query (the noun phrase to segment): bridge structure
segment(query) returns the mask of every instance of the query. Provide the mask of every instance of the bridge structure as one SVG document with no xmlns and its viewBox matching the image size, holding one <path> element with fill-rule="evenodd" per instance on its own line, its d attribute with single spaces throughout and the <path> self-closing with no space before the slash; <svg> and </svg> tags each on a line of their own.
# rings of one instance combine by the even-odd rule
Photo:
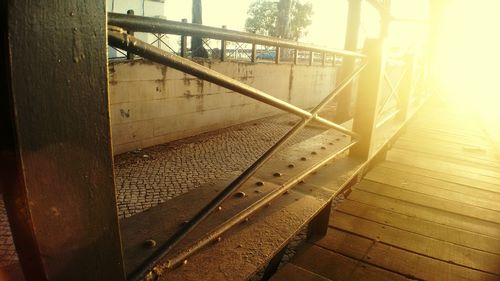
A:
<svg viewBox="0 0 500 281">
<path fill-rule="evenodd" d="M 7 26 L 2 47 L 3 67 L 11 76 L 1 84 L 10 94 L 3 96 L 2 127 L 7 137 L 2 144 L 2 195 L 6 212 L 2 212 L 2 248 L 15 245 L 14 256 L 0 266 L 1 280 L 278 280 L 495 280 L 499 279 L 498 198 L 500 183 L 498 167 L 498 142 L 491 137 L 492 125 L 478 127 L 482 120 L 442 104 L 432 88 L 432 53 L 390 54 L 384 42 L 389 33 L 389 22 L 401 20 L 390 16 L 390 1 L 367 1 L 381 13 L 380 37 L 366 40 L 361 51 L 357 47 L 361 1 L 351 0 L 345 51 L 219 28 L 130 15 L 106 14 L 102 3 L 83 4 L 71 0 L 53 9 L 34 7 L 26 1 L 8 1 L 5 5 Z M 115 117 L 108 90 L 108 67 L 106 45 L 126 53 L 128 68 L 138 67 L 137 56 L 151 62 L 165 77 L 157 82 L 167 84 L 169 72 L 200 85 L 215 85 L 274 108 L 286 114 L 244 124 L 200 137 L 203 141 L 184 140 L 152 149 L 116 145 L 113 139 L 121 131 L 113 127 Z M 211 60 L 228 61 L 226 43 L 235 41 L 251 65 L 300 65 L 329 67 L 336 76 L 315 104 L 301 108 L 292 102 L 292 84 L 302 77 L 289 78 L 289 100 L 274 96 L 272 83 L 266 90 L 214 69 Z M 272 123 L 286 129 L 280 136 L 274 124 L 265 135 L 278 137 L 248 154 L 229 153 L 229 157 L 246 161 L 220 160 L 221 173 L 206 172 L 210 167 L 189 164 L 187 170 L 169 169 L 174 151 L 189 148 L 174 159 L 198 161 L 196 156 L 207 149 L 201 142 L 234 132 L 252 131 L 249 127 Z M 187 41 L 190 36 L 220 40 L 221 48 L 207 61 L 189 57 Z M 135 38 L 136 31 L 155 34 L 157 44 L 165 34 L 180 35 L 180 51 L 166 50 Z M 291 262 L 277 270 L 289 245 L 301 232 L 307 235 Z M 258 45 L 274 49 L 272 64 L 258 61 Z M 28 33 L 36 41 L 42 56 L 24 43 Z M 146 120 L 127 134 L 136 136 L 151 121 Z M 116 107 L 117 116 L 128 118 L 136 113 Z M 209 150 L 207 154 L 218 160 L 213 151 L 234 151 L 224 142 L 221 149 Z M 175 182 L 182 191 L 176 191 L 166 175 L 186 179 Z M 131 151 L 113 159 L 113 147 Z M 157 123 L 171 122 L 173 115 L 162 115 Z M 150 167 L 155 172 L 150 183 L 145 175 Z M 204 96 L 204 87 L 187 97 Z M 154 98 L 147 104 L 170 106 Z M 432 29 L 428 45 L 433 46 L 436 34 Z M 136 187 L 130 192 L 114 182 Z M 235 138 L 251 138 L 243 133 Z M 247 150 L 237 144 L 234 150 Z M 193 177 L 204 179 L 193 184 Z M 61 25 L 47 27 L 52 21 Z M 143 107 L 141 115 L 150 113 Z M 240 44 L 251 44 L 248 50 Z"/>
</svg>

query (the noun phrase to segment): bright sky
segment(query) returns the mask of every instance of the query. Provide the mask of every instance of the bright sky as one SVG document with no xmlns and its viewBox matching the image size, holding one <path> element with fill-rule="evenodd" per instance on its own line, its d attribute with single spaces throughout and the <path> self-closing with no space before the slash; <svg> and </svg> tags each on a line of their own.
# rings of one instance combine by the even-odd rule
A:
<svg viewBox="0 0 500 281">
<path fill-rule="evenodd" d="M 464 0 L 452 0 L 443 19 L 443 30 L 440 37 L 439 62 L 440 67 L 439 72 L 442 89 L 447 92 L 451 100 L 461 103 L 468 107 L 475 106 L 482 109 L 490 108 L 492 112 L 499 112 L 500 100 L 500 90 L 498 65 L 500 65 L 500 35 L 499 31 L 500 23 L 500 0 L 480 0 L 476 1 Z"/>
</svg>

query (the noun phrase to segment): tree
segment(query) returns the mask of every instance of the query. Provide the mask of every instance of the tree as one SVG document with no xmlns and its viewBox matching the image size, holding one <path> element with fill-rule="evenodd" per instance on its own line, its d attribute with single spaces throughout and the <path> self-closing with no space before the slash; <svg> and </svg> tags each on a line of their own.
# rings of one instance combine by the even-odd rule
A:
<svg viewBox="0 0 500 281">
<path fill-rule="evenodd" d="M 203 40 L 201 37 L 193 36 L 191 41 L 191 45 L 192 57 L 200 57 L 207 58 L 208 54 L 206 50 L 203 45 Z M 192 0 L 192 23 L 198 24 L 202 24 L 202 5 L 201 0 Z"/>
<path fill-rule="evenodd" d="M 250 4 L 248 11 L 247 10 L 248 17 L 245 24 L 246 31 L 259 34 L 296 40 L 307 34 L 306 28 L 311 24 L 312 8 L 311 3 L 302 3 L 297 0 L 281 0 L 278 2 L 270 0 L 256 0 Z"/>
</svg>

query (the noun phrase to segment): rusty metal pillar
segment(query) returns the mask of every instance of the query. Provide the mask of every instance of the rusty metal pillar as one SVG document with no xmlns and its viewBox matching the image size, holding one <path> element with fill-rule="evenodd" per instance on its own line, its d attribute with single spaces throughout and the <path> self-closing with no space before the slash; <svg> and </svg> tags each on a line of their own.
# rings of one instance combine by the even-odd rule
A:
<svg viewBox="0 0 500 281">
<path fill-rule="evenodd" d="M 367 56 L 367 66 L 360 76 L 358 94 L 353 122 L 353 131 L 357 132 L 361 136 L 359 142 L 349 152 L 353 155 L 366 159 L 370 157 L 373 136 L 378 109 L 381 85 L 383 78 L 383 67 L 384 63 L 383 52 L 383 45 L 381 39 L 366 39 L 363 53 Z"/>
<path fill-rule="evenodd" d="M 85 1 L 71 0 L 34 5 L 30 0 L 7 0 L 5 6 L 6 16 L 1 18 L 7 25 L 2 30 L 2 68 L 8 70 L 2 82 L 2 102 L 0 111 L 6 118 L 0 120 L 2 132 L 2 155 L 0 180 L 14 241 L 26 280 L 82 281 L 87 280 L 125 280 L 114 188 L 107 85 L 106 36 L 106 10 L 104 1 Z"/>
<path fill-rule="evenodd" d="M 349 0 L 348 16 L 344 49 L 351 51 L 357 51 L 361 11 L 361 0 Z M 340 95 L 338 99 L 336 120 L 340 122 L 348 120 L 352 115 L 352 99 L 354 94 L 353 91 L 353 83 L 350 86 L 346 87 Z M 341 72 L 341 78 L 347 78 L 354 69 L 356 59 L 351 57 L 343 57 Z"/>
</svg>

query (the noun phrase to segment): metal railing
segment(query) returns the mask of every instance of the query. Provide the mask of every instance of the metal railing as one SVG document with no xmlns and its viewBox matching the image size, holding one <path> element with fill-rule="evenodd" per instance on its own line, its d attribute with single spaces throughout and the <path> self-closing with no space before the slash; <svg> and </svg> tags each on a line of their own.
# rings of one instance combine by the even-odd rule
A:
<svg viewBox="0 0 500 281">
<path fill-rule="evenodd" d="M 297 64 L 302 63 L 313 64 L 317 62 L 324 64 L 337 64 L 342 56 L 350 56 L 358 58 L 364 58 L 362 54 L 345 50 L 322 47 L 301 43 L 291 40 L 270 37 L 251 33 L 236 31 L 224 28 L 219 28 L 187 23 L 187 19 L 180 22 L 155 18 L 113 13 L 108 13 L 108 24 L 114 26 L 118 26 L 130 32 L 142 32 L 156 35 L 153 43 L 159 43 L 158 37 L 166 35 L 176 35 L 181 37 L 179 47 L 172 47 L 164 41 L 164 43 L 168 50 L 183 57 L 191 57 L 195 50 L 188 50 L 188 37 L 198 37 L 203 38 L 203 46 L 207 47 L 210 58 L 224 60 L 228 58 L 239 60 L 247 60 L 252 62 L 261 61 L 272 61 L 278 63 L 284 60 Z M 219 40 L 218 45 L 210 40 Z"/>
<path fill-rule="evenodd" d="M 367 57 L 363 54 L 342 50 L 323 48 L 287 40 L 228 30 L 223 28 L 216 28 L 151 18 L 116 14 L 111 13 L 108 17 L 109 22 L 108 33 L 108 44 L 152 61 L 189 74 L 277 108 L 302 118 L 299 122 L 289 131 L 205 206 L 193 217 L 159 247 L 140 267 L 136 269 L 128 276 L 128 280 L 139 280 L 153 269 L 155 265 L 165 258 L 180 241 L 215 210 L 220 206 L 222 202 L 235 192 L 294 135 L 312 121 L 316 121 L 328 128 L 337 130 L 352 137 L 352 141 L 339 151 L 330 155 L 324 160 L 307 169 L 304 173 L 295 176 L 288 183 L 281 186 L 258 201 L 231 218 L 196 242 L 181 254 L 169 260 L 165 267 L 172 268 L 181 262 L 189 255 L 211 242 L 232 227 L 269 202 L 285 192 L 305 177 L 338 155 L 354 146 L 362 136 L 355 132 L 318 115 L 321 109 L 330 102 L 363 71 L 367 65 L 366 60 L 362 60 L 358 67 L 316 106 L 310 112 L 276 98 L 262 91 L 203 66 L 183 57 L 186 53 L 186 40 L 181 41 L 182 48 L 179 56 L 151 45 L 136 38 L 129 33 L 134 32 L 164 33 L 206 37 L 222 40 L 224 46 L 227 41 L 242 42 L 252 44 L 251 56 L 255 58 L 255 44 L 264 44 L 270 46 L 274 46 L 279 53 L 280 48 L 287 48 L 294 49 L 296 54 L 300 51 L 306 51 L 311 53 L 310 61 L 314 58 L 313 53 L 320 53 L 324 62 L 326 54 L 363 59 Z M 405 71 L 395 85 L 390 80 L 385 73 L 385 79 L 391 90 L 382 107 L 400 91 L 400 86 L 407 75 Z M 377 66 L 369 71 L 374 71 L 374 75 L 383 75 L 377 72 Z M 227 50 L 222 48 L 224 54 Z"/>
</svg>

